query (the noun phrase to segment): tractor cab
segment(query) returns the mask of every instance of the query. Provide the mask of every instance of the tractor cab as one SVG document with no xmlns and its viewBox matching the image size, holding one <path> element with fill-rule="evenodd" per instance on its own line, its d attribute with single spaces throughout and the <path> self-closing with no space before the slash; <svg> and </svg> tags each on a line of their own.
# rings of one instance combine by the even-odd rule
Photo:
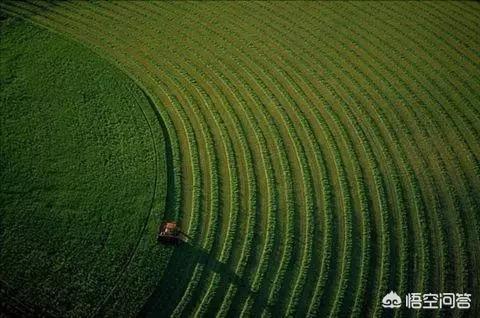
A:
<svg viewBox="0 0 480 318">
<path fill-rule="evenodd" d="M 182 232 L 180 228 L 177 224 L 176 222 L 166 221 L 160 224 L 157 240 L 161 243 L 168 244 L 173 244 L 177 245 L 181 243 L 182 242 L 186 242 L 186 238 L 187 236 Z"/>
</svg>

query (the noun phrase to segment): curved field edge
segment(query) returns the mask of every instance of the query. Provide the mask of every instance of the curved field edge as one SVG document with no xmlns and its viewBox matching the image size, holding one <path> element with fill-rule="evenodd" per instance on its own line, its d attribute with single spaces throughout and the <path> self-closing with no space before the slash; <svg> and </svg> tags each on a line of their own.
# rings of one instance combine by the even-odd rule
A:
<svg viewBox="0 0 480 318">
<path fill-rule="evenodd" d="M 109 301 L 109 308 L 125 313 L 137 312 L 161 276 L 171 254 L 168 248 L 158 247 L 154 239 L 158 224 L 164 216 L 168 182 L 173 184 L 173 179 L 168 177 L 165 159 L 172 156 L 161 120 L 152 103 L 138 86 L 122 73 L 84 47 L 51 32 L 20 19 L 6 16 L 2 13 L 1 73 L 2 97 L 2 155 L 1 159 L 2 189 L 1 238 L 0 242 L 2 310 L 30 315 L 44 314 L 86 316 L 98 311 Z M 171 218 L 174 209 L 167 208 Z"/>
</svg>

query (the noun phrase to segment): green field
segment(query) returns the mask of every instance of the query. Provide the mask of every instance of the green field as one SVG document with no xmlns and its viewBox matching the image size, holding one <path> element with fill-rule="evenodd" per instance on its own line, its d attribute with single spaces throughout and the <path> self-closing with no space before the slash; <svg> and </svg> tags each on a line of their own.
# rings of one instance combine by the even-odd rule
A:
<svg viewBox="0 0 480 318">
<path fill-rule="evenodd" d="M 413 316 L 480 317 L 480 3 L 471 2 L 120 2 L 12 2 L 0 3 L 0 316 L 111 317 L 291 317 L 408 317 Z M 382 308 L 382 297 L 393 290 L 405 300 L 407 293 L 471 293 L 471 309 L 414 310 Z M 192 239 L 177 248 L 156 243 L 157 228 L 162 220 L 177 220 Z"/>
</svg>

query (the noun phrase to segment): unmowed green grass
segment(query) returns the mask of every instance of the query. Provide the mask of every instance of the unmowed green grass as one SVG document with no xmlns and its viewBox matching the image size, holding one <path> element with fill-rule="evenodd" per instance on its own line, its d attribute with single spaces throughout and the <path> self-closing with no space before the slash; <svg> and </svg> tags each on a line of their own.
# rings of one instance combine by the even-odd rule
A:
<svg viewBox="0 0 480 318">
<path fill-rule="evenodd" d="M 156 226 L 163 214 L 166 189 L 164 140 L 157 117 L 143 92 L 125 75 L 87 49 L 60 36 L 19 19 L 3 16 L 0 25 L 0 179 L 0 282 L 2 286 L 3 302 L 18 307 L 28 307 L 35 313 L 75 316 L 83 316 L 108 308 L 112 315 L 117 309 L 124 314 L 135 311 L 161 275 L 171 250 L 157 246 L 155 239 Z"/>
</svg>

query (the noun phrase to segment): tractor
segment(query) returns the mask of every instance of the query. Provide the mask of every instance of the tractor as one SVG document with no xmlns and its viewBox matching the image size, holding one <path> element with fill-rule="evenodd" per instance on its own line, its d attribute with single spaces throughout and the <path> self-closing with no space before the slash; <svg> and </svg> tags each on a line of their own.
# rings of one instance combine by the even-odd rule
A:
<svg viewBox="0 0 480 318">
<path fill-rule="evenodd" d="M 167 244 L 179 245 L 183 242 L 187 242 L 189 236 L 180 229 L 176 222 L 172 221 L 165 221 L 160 224 L 157 239 L 160 243 Z"/>
</svg>

